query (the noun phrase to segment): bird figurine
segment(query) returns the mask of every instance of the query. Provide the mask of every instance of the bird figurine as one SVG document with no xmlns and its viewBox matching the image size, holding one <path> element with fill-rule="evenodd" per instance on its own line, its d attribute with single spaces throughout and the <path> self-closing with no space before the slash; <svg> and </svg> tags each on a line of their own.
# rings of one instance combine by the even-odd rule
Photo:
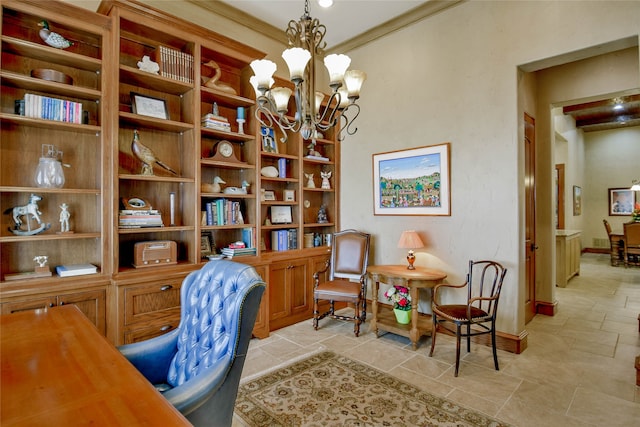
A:
<svg viewBox="0 0 640 427">
<path fill-rule="evenodd" d="M 50 46 L 60 49 L 64 49 L 68 48 L 74 44 L 61 35 L 55 32 L 50 31 L 49 25 L 46 20 L 42 20 L 37 25 L 43 28 L 39 30 L 39 35 L 44 42 Z"/>
<path fill-rule="evenodd" d="M 226 83 L 218 81 L 222 73 L 219 65 L 214 61 L 212 60 L 202 65 L 203 67 L 211 69 L 215 71 L 214 76 L 208 77 L 202 76 L 203 85 L 206 87 L 216 89 L 235 95 L 237 94 L 236 90 L 230 85 Z"/>
<path fill-rule="evenodd" d="M 138 131 L 134 129 L 134 135 L 131 147 L 133 153 L 143 164 L 142 169 L 140 174 L 150 176 L 154 175 L 153 169 L 153 165 L 157 164 L 168 171 L 176 175 L 178 173 L 157 158 L 154 152 L 149 148 L 140 142 Z"/>
</svg>

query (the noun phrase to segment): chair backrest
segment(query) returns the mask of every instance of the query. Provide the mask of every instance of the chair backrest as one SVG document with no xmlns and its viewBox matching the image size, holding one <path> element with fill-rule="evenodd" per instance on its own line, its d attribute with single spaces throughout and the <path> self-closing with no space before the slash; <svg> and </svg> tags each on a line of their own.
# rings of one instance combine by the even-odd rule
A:
<svg viewBox="0 0 640 427">
<path fill-rule="evenodd" d="M 612 230 L 610 225 L 608 221 L 605 219 L 603 219 L 603 221 L 605 228 L 607 232 L 607 234 L 609 237 L 612 233 Z"/>
<path fill-rule="evenodd" d="M 623 224 L 625 240 L 627 246 L 640 246 L 640 222 L 631 222 L 629 223 L 625 223 Z"/>
<path fill-rule="evenodd" d="M 333 280 L 336 278 L 342 278 L 360 280 L 366 273 L 369 252 L 370 240 L 371 235 L 350 229 L 339 232 L 333 234 L 332 242 L 330 276 L 328 280 Z"/>
<path fill-rule="evenodd" d="M 171 362 L 166 382 L 175 388 L 225 359 L 227 361 L 235 359 L 237 350 L 245 353 L 246 349 L 239 349 L 240 328 L 244 302 L 248 295 L 257 287 L 264 289 L 265 283 L 253 267 L 231 261 L 221 260 L 208 262 L 200 270 L 190 273 L 183 282 L 181 293 L 181 318 L 178 330 L 177 352 Z M 249 331 L 254 327 L 252 323 Z"/>
<path fill-rule="evenodd" d="M 494 316 L 497 310 L 499 298 L 504 279 L 507 269 L 497 262 L 488 260 L 478 261 L 469 260 L 469 269 L 467 275 L 467 282 L 468 296 L 469 300 L 476 297 L 492 298 L 489 300 L 475 300 L 472 305 L 481 309 Z"/>
</svg>

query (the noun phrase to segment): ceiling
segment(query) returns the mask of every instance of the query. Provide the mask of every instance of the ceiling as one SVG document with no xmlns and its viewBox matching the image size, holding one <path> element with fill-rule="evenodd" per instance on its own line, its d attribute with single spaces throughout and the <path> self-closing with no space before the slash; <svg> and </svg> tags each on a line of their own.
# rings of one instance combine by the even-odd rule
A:
<svg viewBox="0 0 640 427">
<path fill-rule="evenodd" d="M 309 15 L 313 18 L 317 18 L 327 29 L 325 40 L 328 48 L 334 47 L 404 14 L 426 3 L 439 3 L 432 0 L 381 0 L 373 1 L 351 0 L 334 0 L 333 6 L 326 8 L 319 6 L 317 0 L 309 0 Z M 285 31 L 290 20 L 297 20 L 304 14 L 305 0 L 220 0 L 221 3 L 225 3 L 275 27 Z"/>
<path fill-rule="evenodd" d="M 640 94 L 620 96 L 614 98 L 588 102 L 563 107 L 563 113 L 572 116 L 576 122 L 576 126 L 586 132 L 606 130 L 635 126 L 640 126 Z"/>
</svg>

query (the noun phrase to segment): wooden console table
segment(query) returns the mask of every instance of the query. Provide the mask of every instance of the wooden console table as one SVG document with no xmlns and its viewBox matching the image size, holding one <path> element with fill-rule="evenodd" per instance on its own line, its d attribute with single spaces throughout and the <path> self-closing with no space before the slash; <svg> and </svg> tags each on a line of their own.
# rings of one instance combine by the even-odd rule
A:
<svg viewBox="0 0 640 427">
<path fill-rule="evenodd" d="M 422 335 L 430 334 L 432 325 L 429 316 L 419 316 L 418 312 L 419 290 L 424 288 L 430 290 L 436 285 L 442 282 L 447 276 L 443 271 L 418 267 L 413 270 L 409 270 L 406 265 L 374 265 L 367 268 L 367 272 L 373 283 L 371 328 L 377 336 L 380 329 L 407 337 L 411 340 L 414 350 L 417 349 L 417 342 Z M 409 287 L 412 302 L 411 311 L 411 323 L 407 325 L 397 323 L 393 311 L 388 309 L 378 310 L 378 291 L 380 282 L 390 285 Z"/>
<path fill-rule="evenodd" d="M 59 307 L 22 312 L 0 316 L 0 364 L 1 370 L 0 425 L 54 425 L 133 426 L 137 425 L 160 426 L 188 426 L 192 425 L 136 369 L 117 349 L 106 340 L 74 304 Z"/>
</svg>

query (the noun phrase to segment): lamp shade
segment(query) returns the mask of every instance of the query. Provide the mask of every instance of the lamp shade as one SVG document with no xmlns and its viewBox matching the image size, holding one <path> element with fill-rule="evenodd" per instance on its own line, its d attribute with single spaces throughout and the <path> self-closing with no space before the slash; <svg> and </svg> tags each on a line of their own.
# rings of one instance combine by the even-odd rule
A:
<svg viewBox="0 0 640 427">
<path fill-rule="evenodd" d="M 250 65 L 256 77 L 256 81 L 258 89 L 262 91 L 266 91 L 271 85 L 273 80 L 272 77 L 275 72 L 277 68 L 276 64 L 272 61 L 262 59 L 264 60 L 255 60 L 250 63 Z"/>
<path fill-rule="evenodd" d="M 632 185 L 630 188 L 631 191 L 640 191 L 640 180 L 634 180 L 632 181 Z"/>
<path fill-rule="evenodd" d="M 330 86 L 341 84 L 344 77 L 346 71 L 351 63 L 351 59 L 347 55 L 341 54 L 329 54 L 324 59 L 324 63 L 329 73 L 330 79 Z"/>
<path fill-rule="evenodd" d="M 296 47 L 285 50 L 282 54 L 283 59 L 285 60 L 290 72 L 290 79 L 294 82 L 303 80 L 304 71 L 308 62 L 312 56 L 308 50 L 297 47 Z"/>
<path fill-rule="evenodd" d="M 287 112 L 289 99 L 292 93 L 291 89 L 283 87 L 276 87 L 271 90 L 271 95 L 276 105 L 277 112 L 283 114 Z"/>
<path fill-rule="evenodd" d="M 413 230 L 403 231 L 403 232 L 398 243 L 398 248 L 411 249 L 421 248 L 424 247 L 424 244 L 419 236 L 416 231 Z"/>
<path fill-rule="evenodd" d="M 345 73 L 344 78 L 345 84 L 350 98 L 358 98 L 361 90 L 362 85 L 366 78 L 366 73 L 360 70 L 350 70 Z"/>
</svg>

